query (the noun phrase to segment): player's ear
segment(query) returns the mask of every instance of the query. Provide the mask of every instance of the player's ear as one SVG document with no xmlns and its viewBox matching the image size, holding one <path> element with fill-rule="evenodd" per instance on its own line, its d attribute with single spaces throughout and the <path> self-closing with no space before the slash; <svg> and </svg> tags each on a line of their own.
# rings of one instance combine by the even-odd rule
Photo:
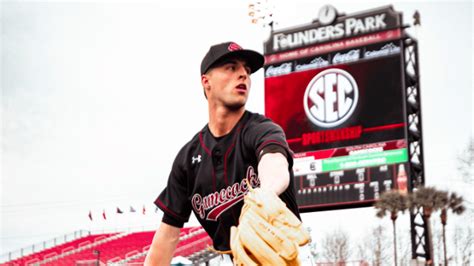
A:
<svg viewBox="0 0 474 266">
<path fill-rule="evenodd" d="M 204 88 L 206 86 L 204 85 L 208 83 L 208 79 L 206 75 L 207 74 L 203 74 L 202 76 L 201 74 L 201 83 Z"/>
<path fill-rule="evenodd" d="M 210 84 L 209 79 L 207 74 L 203 74 L 201 77 L 201 83 L 202 85 L 205 98 L 207 99 L 207 93 L 210 89 Z"/>
</svg>

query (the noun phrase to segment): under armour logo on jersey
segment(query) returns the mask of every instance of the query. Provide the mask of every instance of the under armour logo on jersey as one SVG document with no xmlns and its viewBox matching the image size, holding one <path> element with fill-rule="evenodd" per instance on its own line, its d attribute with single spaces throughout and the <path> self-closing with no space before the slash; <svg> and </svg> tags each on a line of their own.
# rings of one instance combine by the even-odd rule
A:
<svg viewBox="0 0 474 266">
<path fill-rule="evenodd" d="M 192 164 L 195 164 L 196 162 L 199 163 L 201 162 L 201 155 L 200 154 L 195 157 L 193 155 L 192 160 Z"/>
</svg>

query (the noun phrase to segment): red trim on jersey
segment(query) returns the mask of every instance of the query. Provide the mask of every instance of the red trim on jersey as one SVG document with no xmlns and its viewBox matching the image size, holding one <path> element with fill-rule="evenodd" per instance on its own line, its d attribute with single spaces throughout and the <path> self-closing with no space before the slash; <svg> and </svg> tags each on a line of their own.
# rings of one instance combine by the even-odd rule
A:
<svg viewBox="0 0 474 266">
<path fill-rule="evenodd" d="M 234 136 L 232 143 L 227 150 L 224 157 L 224 180 L 226 185 L 228 186 L 229 184 L 227 176 L 227 160 L 228 156 L 235 146 L 235 142 L 236 142 L 237 135 L 239 135 L 241 130 L 245 124 L 242 124 L 237 130 L 237 131 Z"/>
<path fill-rule="evenodd" d="M 211 154 L 210 150 L 206 147 L 203 140 L 202 131 L 200 131 L 199 136 L 200 143 L 201 145 L 208 155 L 212 155 Z"/>
<path fill-rule="evenodd" d="M 227 169 L 227 160 L 228 156 L 232 150 L 235 146 L 237 135 L 239 135 L 241 130 L 246 124 L 246 122 L 242 124 L 241 124 L 234 136 L 234 138 L 231 145 L 226 152 L 224 158 L 224 179 L 227 186 L 228 186 Z M 231 212 L 234 219 L 234 221 L 238 221 L 238 215 L 234 212 L 236 211 L 235 209 L 231 209 Z"/>
<path fill-rule="evenodd" d="M 246 194 L 243 194 L 215 208 L 211 211 L 208 214 L 206 219 L 209 220 L 213 221 L 217 221 L 217 220 L 222 213 L 230 208 L 242 200 Z"/>
<path fill-rule="evenodd" d="M 257 159 L 259 156 L 259 154 L 264 147 L 271 143 L 274 143 L 279 145 L 286 149 L 287 149 L 287 147 L 284 143 L 274 140 L 268 140 L 264 142 L 257 148 L 256 153 Z"/>
<path fill-rule="evenodd" d="M 186 221 L 186 218 L 184 218 L 168 208 L 167 207 L 161 200 L 157 199 L 156 202 L 156 204 L 160 205 L 161 208 L 169 214 L 170 214 L 175 217 L 178 218 L 183 221 Z"/>
</svg>

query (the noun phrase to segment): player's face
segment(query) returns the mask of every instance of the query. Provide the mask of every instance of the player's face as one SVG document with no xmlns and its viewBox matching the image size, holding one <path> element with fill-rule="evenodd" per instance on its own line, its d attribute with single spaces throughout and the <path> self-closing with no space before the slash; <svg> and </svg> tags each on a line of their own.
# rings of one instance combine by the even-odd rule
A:
<svg viewBox="0 0 474 266">
<path fill-rule="evenodd" d="M 229 59 L 210 70 L 205 76 L 204 83 L 208 87 L 207 92 L 208 100 L 211 103 L 225 107 L 231 110 L 235 110 L 244 107 L 248 97 L 251 84 L 250 75 L 250 70 L 245 61 L 238 59 Z"/>
</svg>

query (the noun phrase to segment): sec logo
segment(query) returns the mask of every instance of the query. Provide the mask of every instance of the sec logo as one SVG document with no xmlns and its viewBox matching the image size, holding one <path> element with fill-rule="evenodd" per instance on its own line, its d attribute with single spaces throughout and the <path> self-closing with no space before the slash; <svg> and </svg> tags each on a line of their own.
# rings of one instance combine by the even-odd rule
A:
<svg viewBox="0 0 474 266">
<path fill-rule="evenodd" d="M 359 93 L 357 84 L 352 76 L 346 71 L 339 69 L 328 69 L 319 73 L 309 82 L 304 95 L 304 108 L 306 115 L 311 122 L 320 127 L 329 128 L 337 126 L 342 124 L 351 116 L 354 111 L 358 101 L 358 97 Z"/>
</svg>

